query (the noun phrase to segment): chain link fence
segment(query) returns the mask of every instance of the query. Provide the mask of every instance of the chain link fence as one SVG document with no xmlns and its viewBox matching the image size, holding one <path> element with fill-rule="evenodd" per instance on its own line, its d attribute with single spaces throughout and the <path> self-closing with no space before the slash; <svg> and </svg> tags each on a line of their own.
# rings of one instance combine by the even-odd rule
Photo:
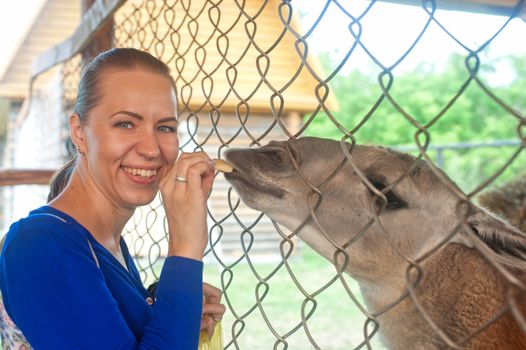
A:
<svg viewBox="0 0 526 350">
<path fill-rule="evenodd" d="M 474 185 L 468 196 L 459 196 L 459 203 L 468 202 L 510 168 L 521 169 L 524 164 L 521 153 L 526 144 L 524 104 L 503 100 L 479 74 L 485 51 L 511 23 L 524 7 L 522 1 L 510 5 L 509 19 L 480 45 L 474 48 L 460 40 L 440 19 L 439 1 L 415 2 L 422 24 L 418 32 L 409 34 L 409 45 L 390 63 L 383 61 L 367 43 L 367 32 L 389 30 L 366 22 L 382 3 L 377 1 L 360 2 L 358 7 L 334 0 L 311 2 L 267 0 L 258 1 L 240 0 L 129 0 L 119 2 L 113 15 L 112 42 L 115 47 L 133 47 L 148 51 L 165 61 L 171 68 L 178 88 L 181 148 L 185 151 L 203 150 L 215 158 L 222 158 L 224 150 L 234 147 L 258 147 L 274 139 L 293 139 L 312 133 L 318 119 L 330 124 L 340 140 L 354 143 L 361 129 L 372 123 L 380 108 L 387 105 L 392 109 L 392 119 L 404 120 L 407 133 L 414 136 L 416 155 L 434 162 L 428 153 L 436 124 L 456 122 L 448 111 L 456 106 L 469 89 L 475 88 L 500 107 L 499 117 L 507 120 L 512 131 L 512 151 L 496 170 Z M 209 202 L 210 243 L 206 253 L 206 279 L 222 288 L 228 309 L 224 322 L 226 349 L 384 349 L 378 339 L 378 318 L 381 312 L 373 313 L 364 304 L 359 286 L 345 274 L 304 245 L 296 236 L 262 214 L 245 206 L 222 176 L 218 175 Z M 440 110 L 422 118 L 416 117 L 397 101 L 397 79 L 399 71 L 431 30 L 442 32 L 462 54 L 464 62 L 464 79 Z M 125 237 L 146 285 L 156 279 L 167 251 L 165 214 L 158 198 L 148 206 L 140 208 L 126 227 Z M 339 111 L 344 109 L 345 102 L 331 87 L 337 78 L 353 78 L 346 67 L 352 63 L 358 52 L 375 68 L 377 81 L 368 107 L 350 123 L 342 121 Z M 67 116 L 73 106 L 82 59 L 81 54 L 74 54 L 59 65 L 62 102 L 60 120 L 61 154 L 64 159 L 72 150 L 68 147 Z M 337 20 L 345 30 L 325 38 L 327 45 L 338 46 L 337 59 L 326 65 L 312 49 L 313 39 L 321 28 Z M 520 315 L 520 309 L 510 301 L 503 311 L 512 310 L 514 315 Z M 459 346 L 448 334 L 440 334 L 449 347 Z M 515 316 L 522 329 L 526 329 L 523 316 Z M 519 284 L 519 292 L 524 294 L 524 284 Z M 452 184 L 447 182 L 452 191 L 459 192 Z M 401 303 L 402 298 L 384 308 Z M 306 17 L 311 18 L 310 22 L 300 21 Z M 401 26 L 405 18 L 397 18 Z M 339 17 L 329 17 L 336 11 Z"/>
</svg>

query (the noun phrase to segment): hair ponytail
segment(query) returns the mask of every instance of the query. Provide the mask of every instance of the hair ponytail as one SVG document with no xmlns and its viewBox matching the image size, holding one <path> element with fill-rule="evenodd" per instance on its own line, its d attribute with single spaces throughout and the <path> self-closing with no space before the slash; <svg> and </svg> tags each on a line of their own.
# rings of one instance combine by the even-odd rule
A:
<svg viewBox="0 0 526 350">
<path fill-rule="evenodd" d="M 47 202 L 49 203 L 62 192 L 68 183 L 70 179 L 77 162 L 77 157 L 76 152 L 73 157 L 60 169 L 54 174 L 50 182 L 50 190 L 47 198 Z"/>
</svg>

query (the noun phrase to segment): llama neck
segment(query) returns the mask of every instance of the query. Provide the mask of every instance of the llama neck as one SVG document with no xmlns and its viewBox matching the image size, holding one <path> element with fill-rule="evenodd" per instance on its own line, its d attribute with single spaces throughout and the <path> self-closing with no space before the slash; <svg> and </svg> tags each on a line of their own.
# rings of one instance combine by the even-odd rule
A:
<svg viewBox="0 0 526 350">
<path fill-rule="evenodd" d="M 417 349 L 431 350 L 441 348 L 428 336 L 433 332 L 431 328 L 421 316 L 410 296 L 406 295 L 407 291 L 404 282 L 400 283 L 400 278 L 392 284 L 381 285 L 380 283 L 360 283 L 362 294 L 368 310 L 374 315 L 379 314 L 377 318 L 380 325 L 379 332 L 380 341 L 390 350 Z"/>
</svg>

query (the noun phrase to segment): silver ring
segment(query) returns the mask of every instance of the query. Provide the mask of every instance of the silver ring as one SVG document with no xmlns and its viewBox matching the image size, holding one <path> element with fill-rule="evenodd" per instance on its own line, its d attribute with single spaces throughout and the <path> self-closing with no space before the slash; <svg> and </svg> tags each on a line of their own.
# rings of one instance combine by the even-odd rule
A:
<svg viewBox="0 0 526 350">
<path fill-rule="evenodd" d="M 183 177 L 176 175 L 175 177 L 175 181 L 183 183 L 187 183 L 187 179 L 184 177 Z"/>
</svg>

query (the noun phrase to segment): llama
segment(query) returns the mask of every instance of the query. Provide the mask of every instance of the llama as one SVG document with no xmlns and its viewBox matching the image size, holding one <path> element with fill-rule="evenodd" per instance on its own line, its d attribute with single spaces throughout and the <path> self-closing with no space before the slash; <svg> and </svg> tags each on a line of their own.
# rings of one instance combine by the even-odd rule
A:
<svg viewBox="0 0 526 350">
<path fill-rule="evenodd" d="M 482 208 L 473 205 L 445 174 L 431 167 L 426 161 L 382 147 L 355 145 L 320 138 L 305 137 L 283 142 L 273 141 L 259 149 L 229 149 L 224 155 L 235 170 L 224 175 L 248 206 L 263 212 L 278 223 L 291 230 L 326 259 L 340 266 L 346 261 L 345 271 L 359 283 L 368 310 L 379 321 L 379 337 L 388 349 L 526 349 L 526 234 Z M 395 301 L 395 306 L 385 309 Z"/>
<path fill-rule="evenodd" d="M 507 220 L 516 227 L 526 233 L 526 174 L 523 174 L 522 176 L 499 187 L 483 193 L 478 196 L 478 201 L 481 206 L 487 208 Z"/>
</svg>

